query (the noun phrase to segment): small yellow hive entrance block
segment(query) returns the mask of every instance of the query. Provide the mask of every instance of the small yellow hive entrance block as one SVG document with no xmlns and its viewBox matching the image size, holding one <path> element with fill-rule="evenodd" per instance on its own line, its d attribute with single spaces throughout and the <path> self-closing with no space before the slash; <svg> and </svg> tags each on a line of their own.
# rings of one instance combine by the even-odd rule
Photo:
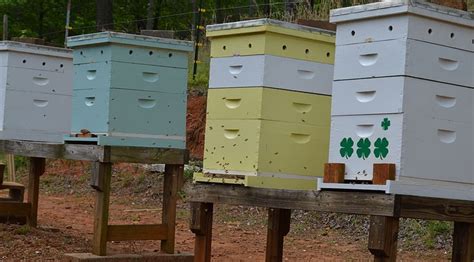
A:
<svg viewBox="0 0 474 262">
<path fill-rule="evenodd" d="M 207 37 L 211 39 L 212 43 L 211 48 L 211 58 L 220 57 L 258 55 L 265 54 L 298 59 L 329 64 L 334 64 L 335 37 L 333 32 L 315 28 L 269 19 L 254 20 L 237 22 L 224 24 L 212 25 L 207 27 Z"/>
</svg>

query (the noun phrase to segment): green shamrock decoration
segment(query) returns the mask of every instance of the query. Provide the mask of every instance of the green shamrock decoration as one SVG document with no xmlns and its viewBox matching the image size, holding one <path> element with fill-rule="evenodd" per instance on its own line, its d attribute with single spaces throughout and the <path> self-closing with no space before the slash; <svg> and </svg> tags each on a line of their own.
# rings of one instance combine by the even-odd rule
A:
<svg viewBox="0 0 474 262">
<path fill-rule="evenodd" d="M 370 148 L 371 144 L 370 140 L 367 138 L 361 138 L 358 142 L 357 144 L 358 148 L 356 152 L 357 152 L 357 156 L 364 159 L 368 158 L 371 152 Z"/>
<path fill-rule="evenodd" d="M 350 137 L 348 138 L 343 138 L 341 142 L 340 143 L 340 147 L 341 145 L 340 151 L 341 157 L 345 157 L 347 159 L 353 155 L 354 149 L 352 148 L 354 144 L 354 141 Z"/>
<path fill-rule="evenodd" d="M 374 146 L 375 146 L 374 153 L 375 157 L 379 158 L 382 160 L 387 156 L 389 152 L 388 147 L 389 143 L 387 139 L 386 138 L 380 139 L 382 138 L 379 138 L 375 141 Z"/>
<path fill-rule="evenodd" d="M 381 126 L 383 129 L 383 130 L 387 131 L 391 124 L 391 122 L 388 118 L 384 118 L 382 122 L 381 121 Z"/>
</svg>

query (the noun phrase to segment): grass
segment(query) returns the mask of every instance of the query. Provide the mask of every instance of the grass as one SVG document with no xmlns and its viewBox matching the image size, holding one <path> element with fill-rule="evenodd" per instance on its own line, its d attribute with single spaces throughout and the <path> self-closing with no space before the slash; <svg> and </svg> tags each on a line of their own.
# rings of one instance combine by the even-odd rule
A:
<svg viewBox="0 0 474 262">
<path fill-rule="evenodd" d="M 20 227 L 15 230 L 15 233 L 19 235 L 26 235 L 30 233 L 31 232 L 31 228 L 29 226 L 25 225 L 24 225 Z"/>
</svg>

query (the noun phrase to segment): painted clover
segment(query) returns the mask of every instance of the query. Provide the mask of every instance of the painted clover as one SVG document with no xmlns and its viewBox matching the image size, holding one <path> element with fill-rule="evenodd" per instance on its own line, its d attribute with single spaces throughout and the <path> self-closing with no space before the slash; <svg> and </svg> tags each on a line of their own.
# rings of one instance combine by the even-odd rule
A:
<svg viewBox="0 0 474 262">
<path fill-rule="evenodd" d="M 383 130 L 387 131 L 391 124 L 391 122 L 388 118 L 384 118 L 382 122 L 381 121 L 381 126 L 383 129 Z"/>
<path fill-rule="evenodd" d="M 386 138 L 379 138 L 375 141 L 374 146 L 375 146 L 374 153 L 374 154 L 376 158 L 380 158 L 382 160 L 387 156 L 389 152 L 388 148 L 389 142 Z"/>
<path fill-rule="evenodd" d="M 343 138 L 341 142 L 340 143 L 341 148 L 340 149 L 340 153 L 341 157 L 345 157 L 347 159 L 353 155 L 354 149 L 353 150 L 354 141 L 350 137 L 348 138 Z"/>
<path fill-rule="evenodd" d="M 357 146 L 358 148 L 356 152 L 358 157 L 364 159 L 368 158 L 371 152 L 370 148 L 371 144 L 370 140 L 367 138 L 362 138 L 357 142 Z"/>
</svg>

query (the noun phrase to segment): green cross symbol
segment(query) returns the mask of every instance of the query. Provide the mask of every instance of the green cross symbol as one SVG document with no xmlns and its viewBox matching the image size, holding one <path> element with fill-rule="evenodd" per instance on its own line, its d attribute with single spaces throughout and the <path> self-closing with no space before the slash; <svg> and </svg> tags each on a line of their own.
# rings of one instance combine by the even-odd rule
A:
<svg viewBox="0 0 474 262">
<path fill-rule="evenodd" d="M 384 118 L 381 124 L 381 125 L 383 129 L 384 130 L 388 130 L 389 126 L 390 128 L 391 122 L 388 118 Z"/>
</svg>

